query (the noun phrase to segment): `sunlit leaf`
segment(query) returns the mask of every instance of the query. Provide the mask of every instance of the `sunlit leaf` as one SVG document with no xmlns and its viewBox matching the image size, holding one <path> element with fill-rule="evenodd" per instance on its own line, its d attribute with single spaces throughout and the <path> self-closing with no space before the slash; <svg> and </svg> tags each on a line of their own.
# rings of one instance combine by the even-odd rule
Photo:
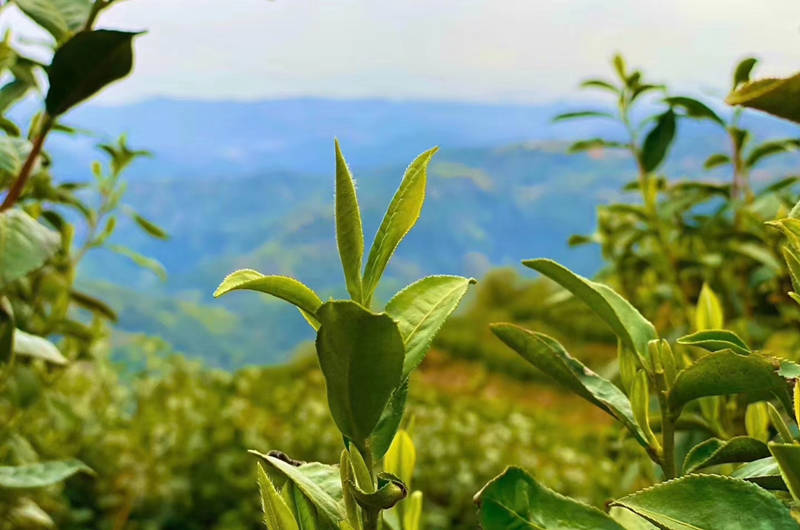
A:
<svg viewBox="0 0 800 530">
<path fill-rule="evenodd" d="M 21 330 L 17 329 L 14 332 L 14 354 L 18 356 L 41 359 L 54 364 L 64 365 L 68 362 L 55 345 L 45 338 L 30 334 Z"/>
<path fill-rule="evenodd" d="M 341 261 L 348 290 L 353 299 L 358 302 L 362 302 L 362 283 L 361 270 L 363 262 L 364 242 L 363 230 L 355 185 L 352 175 L 340 148 L 338 139 L 335 143 L 336 161 L 336 184 L 335 203 L 336 237 Z"/>
<path fill-rule="evenodd" d="M 724 316 L 721 303 L 716 295 L 707 284 L 704 284 L 699 295 L 695 315 L 695 326 L 698 331 L 702 331 L 710 329 L 722 329 L 724 326 Z"/>
</svg>

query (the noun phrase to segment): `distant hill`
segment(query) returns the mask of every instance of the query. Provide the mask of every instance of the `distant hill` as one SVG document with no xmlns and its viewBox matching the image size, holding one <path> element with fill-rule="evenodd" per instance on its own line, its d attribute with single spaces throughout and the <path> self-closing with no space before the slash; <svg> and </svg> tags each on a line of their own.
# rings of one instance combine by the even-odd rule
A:
<svg viewBox="0 0 800 530">
<path fill-rule="evenodd" d="M 224 275 L 235 268 L 249 267 L 298 277 L 326 296 L 344 296 L 333 236 L 333 136 L 338 135 L 357 180 L 368 245 L 408 162 L 433 144 L 443 146 L 431 165 L 428 198 L 419 224 L 400 247 L 379 295 L 384 298 L 421 274 L 450 273 L 480 276 L 491 267 L 517 264 L 524 257 L 550 256 L 585 274 L 593 274 L 601 262 L 596 248 L 569 249 L 565 243 L 570 234 L 593 230 L 596 205 L 626 199 L 618 190 L 634 177 L 632 163 L 624 154 L 608 152 L 566 155 L 567 139 L 617 133 L 602 121 L 553 126 L 549 118 L 566 109 L 580 108 L 579 103 L 542 106 L 480 105 L 454 103 L 300 99 L 245 103 L 156 100 L 118 107 L 85 107 L 67 118 L 68 123 L 113 135 L 127 131 L 132 147 L 151 149 L 156 157 L 138 162 L 130 171 L 127 201 L 173 234 L 169 243 L 149 240 L 123 222 L 116 238 L 162 262 L 171 274 L 166 284 L 109 252 L 92 253 L 81 271 L 84 283 L 108 296 L 120 311 L 123 330 L 160 334 L 182 351 L 225 367 L 282 360 L 300 341 L 313 338 L 298 315 L 289 307 L 244 292 L 215 302 L 209 295 Z M 686 122 L 670 159 L 669 173 L 695 179 L 706 155 L 726 147 L 725 137 L 711 126 Z M 58 137 L 52 146 L 61 179 L 85 179 L 90 161 L 99 156 L 94 147 L 98 139 Z M 753 116 L 750 124 L 763 136 L 788 134 L 791 129 L 771 119 Z M 776 167 L 797 160 L 784 158 Z"/>
</svg>

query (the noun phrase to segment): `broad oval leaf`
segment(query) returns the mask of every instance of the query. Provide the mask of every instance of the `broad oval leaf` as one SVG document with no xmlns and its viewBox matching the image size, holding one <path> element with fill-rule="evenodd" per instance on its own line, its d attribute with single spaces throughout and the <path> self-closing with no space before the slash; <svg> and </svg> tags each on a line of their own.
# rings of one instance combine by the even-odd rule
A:
<svg viewBox="0 0 800 530">
<path fill-rule="evenodd" d="M 791 77 L 782 79 L 763 79 L 750 82 L 743 85 L 728 96 L 725 101 L 731 105 L 737 105 L 755 109 L 766 112 L 785 119 L 800 123 L 800 73 Z"/>
<path fill-rule="evenodd" d="M 41 224 L 20 209 L 11 209 L 0 213 L 0 289 L 30 272 L 42 266 L 58 249 L 60 245 L 60 235 Z"/>
<path fill-rule="evenodd" d="M 274 275 L 266 276 L 252 269 L 242 269 L 229 274 L 221 283 L 213 293 L 213 297 L 219 297 L 236 290 L 253 290 L 274 296 L 293 304 L 310 317 L 318 324 L 315 314 L 322 304 L 321 300 L 315 292 L 300 282 L 292 278 Z"/>
<path fill-rule="evenodd" d="M 336 170 L 335 215 L 337 244 L 348 291 L 353 299 L 358 302 L 363 302 L 361 269 L 363 264 L 364 240 L 362 224 L 355 186 L 352 175 L 340 148 L 339 142 L 335 139 Z"/>
<path fill-rule="evenodd" d="M 28 357 L 41 359 L 54 364 L 62 365 L 67 364 L 67 360 L 53 343 L 42 337 L 30 334 L 19 329 L 16 329 L 13 334 L 14 350 L 14 354 L 18 356 Z"/>
<path fill-rule="evenodd" d="M 48 486 L 61 481 L 79 472 L 94 474 L 90 467 L 78 460 L 72 458 L 71 460 L 42 462 L 17 466 L 0 466 L 0 488 L 36 488 Z"/>
<path fill-rule="evenodd" d="M 728 350 L 723 350 L 718 352 L 709 354 L 699 359 L 692 365 L 680 371 L 668 395 L 669 407 L 677 413 L 687 402 L 700 397 L 733 394 L 746 394 L 751 401 L 775 398 L 779 399 L 787 411 L 793 408 L 785 380 L 779 376 L 776 370 L 769 361 L 755 354 L 741 355 Z"/>
<path fill-rule="evenodd" d="M 544 334 L 530 331 L 513 324 L 503 323 L 497 323 L 489 325 L 495 335 L 529 362 L 570 390 L 604 410 L 624 424 L 644 447 L 648 447 L 647 437 L 635 419 L 631 404 L 623 392 L 612 383 L 592 371 L 573 357 L 554 339 Z"/>
<path fill-rule="evenodd" d="M 680 344 L 694 346 L 713 352 L 719 351 L 725 349 L 729 349 L 737 353 L 744 355 L 751 353 L 749 346 L 739 337 L 734 332 L 722 329 L 706 329 L 681 337 L 676 341 Z"/>
<path fill-rule="evenodd" d="M 337 467 L 314 462 L 310 463 L 291 463 L 286 461 L 289 459 L 279 458 L 274 453 L 264 454 L 251 450 L 249 452 L 261 458 L 269 465 L 270 471 L 292 482 L 309 500 L 317 509 L 319 515 L 336 528 L 346 519 L 346 513 L 342 493 L 339 471 Z"/>
<path fill-rule="evenodd" d="M 64 113 L 71 107 L 93 95 L 109 84 L 126 76 L 131 70 L 133 62 L 132 40 L 138 33 L 107 30 L 81 31 L 56 50 L 48 72 L 50 85 L 45 102 L 47 113 L 54 117 Z"/>
<path fill-rule="evenodd" d="M 328 400 L 332 415 L 341 432 L 363 450 L 365 442 L 376 426 L 394 390 L 401 381 L 404 350 L 403 339 L 394 320 L 388 314 L 374 314 L 353 301 L 331 301 L 322 305 L 316 313 L 321 325 L 317 333 L 316 346 L 321 368 L 326 380 Z"/>
<path fill-rule="evenodd" d="M 407 168 L 402 181 L 389 206 L 376 235 L 369 254 L 363 277 L 363 299 L 368 304 L 392 255 L 401 241 L 411 229 L 419 218 L 425 198 L 427 179 L 427 167 L 434 154 L 438 151 L 438 147 L 429 150 L 418 156 Z"/>
<path fill-rule="evenodd" d="M 642 148 L 641 162 L 644 170 L 647 172 L 651 172 L 657 168 L 663 161 L 675 136 L 676 126 L 675 112 L 670 109 L 659 116 L 655 125 L 648 133 L 643 143 Z"/>
<path fill-rule="evenodd" d="M 769 449 L 778 464 L 780 473 L 792 496 L 797 502 L 800 497 L 800 445 L 789 443 L 769 443 Z"/>
<path fill-rule="evenodd" d="M 689 475 L 682 478 L 664 482 L 614 501 L 614 505 L 626 508 L 663 527 L 682 530 L 701 529 L 751 530 L 796 529 L 800 527 L 793 519 L 788 508 L 773 495 L 753 484 L 739 479 L 714 475 Z"/>
<path fill-rule="evenodd" d="M 290 509 L 276 490 L 260 463 L 257 463 L 257 480 L 260 493 L 264 524 L 266 525 L 269 530 L 300 530 Z"/>
<path fill-rule="evenodd" d="M 696 445 L 690 450 L 685 459 L 683 466 L 684 473 L 692 473 L 702 468 L 727 463 L 749 462 L 770 456 L 768 446 L 760 440 L 744 436 L 738 436 L 724 441 L 717 438 L 711 438 Z"/>
<path fill-rule="evenodd" d="M 38 24 L 47 30 L 58 42 L 62 42 L 71 35 L 84 27 L 88 19 L 93 4 L 92 0 L 14 0 L 14 2 L 21 10 Z"/>
<path fill-rule="evenodd" d="M 527 530 L 531 529 L 554 530 L 625 530 L 622 526 L 598 509 L 561 495 L 540 484 L 520 467 L 508 467 L 504 472 L 487 483 L 475 496 L 475 501 L 478 507 L 480 526 L 485 530 Z"/>
<path fill-rule="evenodd" d="M 654 326 L 634 307 L 611 288 L 603 284 L 592 281 L 574 273 L 565 267 L 551 260 L 544 259 L 523 260 L 524 265 L 537 271 L 559 284 L 585 303 L 601 318 L 609 325 L 614 332 L 625 344 L 633 349 L 642 359 L 646 359 L 648 355 L 647 342 L 658 338 Z"/>
<path fill-rule="evenodd" d="M 415 282 L 396 294 L 388 303 L 385 310 L 396 322 L 404 341 L 406 351 L 403 369 L 403 378 L 407 377 L 422 361 L 429 350 L 435 337 L 448 317 L 455 310 L 471 284 L 475 283 L 474 279 L 455 276 L 430 276 Z"/>
</svg>

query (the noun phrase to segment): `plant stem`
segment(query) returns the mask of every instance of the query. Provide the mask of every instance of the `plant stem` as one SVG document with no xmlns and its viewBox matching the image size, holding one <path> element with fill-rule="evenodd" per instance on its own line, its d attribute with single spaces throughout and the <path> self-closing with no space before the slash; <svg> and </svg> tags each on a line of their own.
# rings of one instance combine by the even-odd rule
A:
<svg viewBox="0 0 800 530">
<path fill-rule="evenodd" d="M 4 211 L 12 207 L 19 198 L 25 187 L 38 157 L 41 152 L 45 139 L 53 124 L 53 119 L 45 113 L 40 131 L 35 139 L 30 152 L 22 167 L 18 176 L 9 191 L 0 207 L 0 212 Z"/>
</svg>

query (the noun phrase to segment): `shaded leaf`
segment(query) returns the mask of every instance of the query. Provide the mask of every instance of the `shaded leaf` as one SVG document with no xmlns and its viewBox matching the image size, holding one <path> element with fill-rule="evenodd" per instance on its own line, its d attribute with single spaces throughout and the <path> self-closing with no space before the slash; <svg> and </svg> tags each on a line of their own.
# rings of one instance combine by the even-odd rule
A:
<svg viewBox="0 0 800 530">
<path fill-rule="evenodd" d="M 656 124 L 648 133 L 642 145 L 642 166 L 645 171 L 650 172 L 656 169 L 664 160 L 675 135 L 676 127 L 675 113 L 670 109 L 658 117 Z"/>
<path fill-rule="evenodd" d="M 796 502 L 800 497 L 800 445 L 789 443 L 769 443 L 769 449 L 778 465 L 779 470 L 784 482 L 787 486 Z"/>
<path fill-rule="evenodd" d="M 738 105 L 766 112 L 785 119 L 800 123 L 800 73 L 784 79 L 762 79 L 746 83 L 734 91 L 726 98 L 726 102 L 731 105 Z"/>
<path fill-rule="evenodd" d="M 676 341 L 680 344 L 699 347 L 709 351 L 714 352 L 725 349 L 730 349 L 739 354 L 746 355 L 751 352 L 749 346 L 739 337 L 734 332 L 722 329 L 706 329 L 681 337 Z"/>
<path fill-rule="evenodd" d="M 408 378 L 403 383 L 394 390 L 389 401 L 384 409 L 376 426 L 370 437 L 370 441 L 373 453 L 373 457 L 377 459 L 381 458 L 389 448 L 402 420 L 408 395 Z"/>
<path fill-rule="evenodd" d="M 777 462 L 774 458 L 770 456 L 746 464 L 736 469 L 730 476 L 734 478 L 738 478 L 758 485 L 766 489 L 775 490 L 786 490 L 787 488 L 780 474 Z"/>
<path fill-rule="evenodd" d="M 684 473 L 692 473 L 702 468 L 727 463 L 749 462 L 770 456 L 768 446 L 762 441 L 744 436 L 737 436 L 725 441 L 715 438 L 708 439 L 694 446 L 686 456 L 683 466 Z"/>
</svg>

